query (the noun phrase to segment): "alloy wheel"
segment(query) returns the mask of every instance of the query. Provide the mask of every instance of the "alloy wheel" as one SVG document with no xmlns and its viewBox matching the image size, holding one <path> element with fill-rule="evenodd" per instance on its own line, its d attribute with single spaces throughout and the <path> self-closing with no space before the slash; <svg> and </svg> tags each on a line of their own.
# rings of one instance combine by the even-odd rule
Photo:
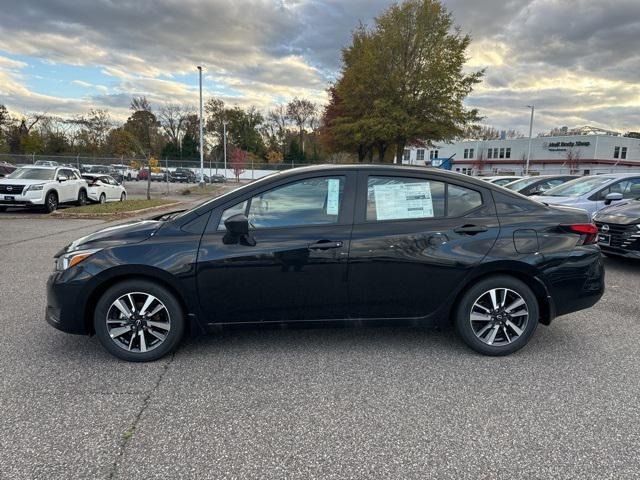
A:
<svg viewBox="0 0 640 480">
<path fill-rule="evenodd" d="M 57 200 L 56 195 L 52 193 L 48 195 L 47 200 L 47 207 L 48 211 L 52 212 L 56 210 L 57 208 Z"/>
<path fill-rule="evenodd" d="M 505 288 L 495 288 L 487 291 L 478 297 L 471 308 L 470 321 L 472 329 L 476 337 L 484 343 L 491 346 L 500 346 L 510 344 L 520 337 L 526 329 L 529 318 L 529 311 L 525 300 L 520 294 L 513 290 Z"/>
<path fill-rule="evenodd" d="M 167 308 L 158 298 L 150 294 L 142 292 L 130 292 L 121 296 L 112 303 L 108 310 L 106 319 L 107 331 L 113 342 L 121 348 L 134 353 L 144 353 L 155 349 L 165 341 L 171 328 L 171 319 Z"/>
</svg>

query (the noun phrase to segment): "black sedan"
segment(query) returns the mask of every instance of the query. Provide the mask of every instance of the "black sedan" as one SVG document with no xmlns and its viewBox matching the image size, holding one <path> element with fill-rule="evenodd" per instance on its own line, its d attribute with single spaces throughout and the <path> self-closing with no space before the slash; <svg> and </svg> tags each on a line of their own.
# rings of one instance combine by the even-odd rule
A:
<svg viewBox="0 0 640 480">
<path fill-rule="evenodd" d="M 579 177 L 578 175 L 542 175 L 538 176 L 526 177 L 507 184 L 502 186 L 526 196 L 540 195 L 550 189 L 557 186 Z"/>
<path fill-rule="evenodd" d="M 594 219 L 599 231 L 599 244 L 604 254 L 609 255 L 640 259 L 640 198 L 636 198 L 601 210 L 595 214 Z M 640 197 L 640 189 L 637 190 L 637 196 Z"/>
<path fill-rule="evenodd" d="M 189 210 L 145 221 L 107 228 L 73 242 L 57 255 L 56 270 L 48 281 L 47 321 L 57 329 L 76 334 L 96 334 L 107 351 L 130 362 L 156 360 L 174 349 L 184 335 L 215 331 L 224 325 L 341 320 L 358 323 L 383 319 L 397 323 L 453 322 L 462 339 L 474 350 L 489 355 L 507 355 L 526 345 L 539 323 L 549 324 L 554 317 L 593 306 L 604 293 L 604 275 L 596 228 L 584 210 L 544 205 L 466 175 L 411 167 L 334 165 L 300 168 L 273 174 Z"/>
</svg>

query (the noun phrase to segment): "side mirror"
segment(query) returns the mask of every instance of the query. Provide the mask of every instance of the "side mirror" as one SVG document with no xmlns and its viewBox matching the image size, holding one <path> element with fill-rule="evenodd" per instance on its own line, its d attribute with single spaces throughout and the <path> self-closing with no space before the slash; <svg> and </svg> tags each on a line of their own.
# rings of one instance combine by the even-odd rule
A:
<svg viewBox="0 0 640 480">
<path fill-rule="evenodd" d="M 64 175 L 59 175 L 58 177 L 58 181 L 60 182 L 64 182 L 68 180 L 68 177 Z"/>
<path fill-rule="evenodd" d="M 244 214 L 236 214 L 226 219 L 224 223 L 227 233 L 222 240 L 226 244 L 234 244 L 239 242 L 242 245 L 251 246 L 255 246 L 256 244 L 255 240 L 249 235 L 249 222 L 247 218 Z"/>
<path fill-rule="evenodd" d="M 610 205 L 613 201 L 619 201 L 623 199 L 623 194 L 618 192 L 614 192 L 607 194 L 605 197 L 605 203 L 606 205 Z"/>
</svg>

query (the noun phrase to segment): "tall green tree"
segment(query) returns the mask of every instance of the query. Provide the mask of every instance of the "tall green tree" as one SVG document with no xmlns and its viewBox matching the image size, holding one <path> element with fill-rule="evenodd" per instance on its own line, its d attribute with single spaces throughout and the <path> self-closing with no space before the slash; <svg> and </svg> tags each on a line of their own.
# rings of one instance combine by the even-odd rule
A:
<svg viewBox="0 0 640 480">
<path fill-rule="evenodd" d="M 400 158 L 407 144 L 416 141 L 441 141 L 461 135 L 466 127 L 479 119 L 477 110 L 464 108 L 463 102 L 483 76 L 483 71 L 465 73 L 466 51 L 472 39 L 454 25 L 452 16 L 439 0 L 407 0 L 392 6 L 375 19 L 375 25 L 371 28 L 361 25 L 354 31 L 351 44 L 342 51 L 343 66 L 341 75 L 335 84 L 324 118 L 326 132 L 323 138 L 333 137 L 334 145 L 347 146 L 363 160 L 375 148 L 380 160 L 384 159 L 387 147 L 394 146 L 396 158 Z"/>
<path fill-rule="evenodd" d="M 160 124 L 155 114 L 153 113 L 151 105 L 145 96 L 133 98 L 130 107 L 131 113 L 123 127 L 132 137 L 137 143 L 140 151 L 139 153 L 147 156 L 152 155 L 157 155 L 160 153 L 163 143 L 159 130 Z"/>
</svg>

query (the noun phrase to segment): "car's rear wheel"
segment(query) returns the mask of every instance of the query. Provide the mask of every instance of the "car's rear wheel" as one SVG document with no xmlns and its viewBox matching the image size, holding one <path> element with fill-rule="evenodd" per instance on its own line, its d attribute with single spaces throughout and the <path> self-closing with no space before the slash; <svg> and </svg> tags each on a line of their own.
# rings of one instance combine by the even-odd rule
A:
<svg viewBox="0 0 640 480">
<path fill-rule="evenodd" d="M 467 345 L 478 352 L 487 355 L 500 356 L 512 353 L 525 346 L 536 329 L 539 319 L 539 306 L 535 295 L 525 283 L 513 277 L 501 275 L 486 278 L 467 289 L 456 308 L 454 320 L 457 331 Z"/>
<path fill-rule="evenodd" d="M 78 206 L 82 206 L 87 204 L 87 194 L 85 190 L 83 189 L 82 188 L 79 192 L 78 196 L 77 203 Z"/>
<path fill-rule="evenodd" d="M 52 191 L 46 194 L 44 208 L 46 213 L 51 213 L 55 211 L 57 209 L 58 205 L 58 198 L 57 193 Z"/>
<path fill-rule="evenodd" d="M 127 361 L 142 362 L 157 360 L 176 348 L 183 335 L 185 323 L 183 311 L 176 297 L 164 287 L 146 280 L 137 280 L 118 283 L 106 291 L 99 300 L 94 314 L 94 326 L 97 337 L 106 350 L 117 357 Z"/>
<path fill-rule="evenodd" d="M 99 198 L 99 203 L 102 204 L 106 203 L 106 195 L 103 193 L 102 193 Z"/>
<path fill-rule="evenodd" d="M 120 201 L 123 202 L 126 200 L 126 193 L 122 192 L 124 193 L 121 194 Z"/>
</svg>

